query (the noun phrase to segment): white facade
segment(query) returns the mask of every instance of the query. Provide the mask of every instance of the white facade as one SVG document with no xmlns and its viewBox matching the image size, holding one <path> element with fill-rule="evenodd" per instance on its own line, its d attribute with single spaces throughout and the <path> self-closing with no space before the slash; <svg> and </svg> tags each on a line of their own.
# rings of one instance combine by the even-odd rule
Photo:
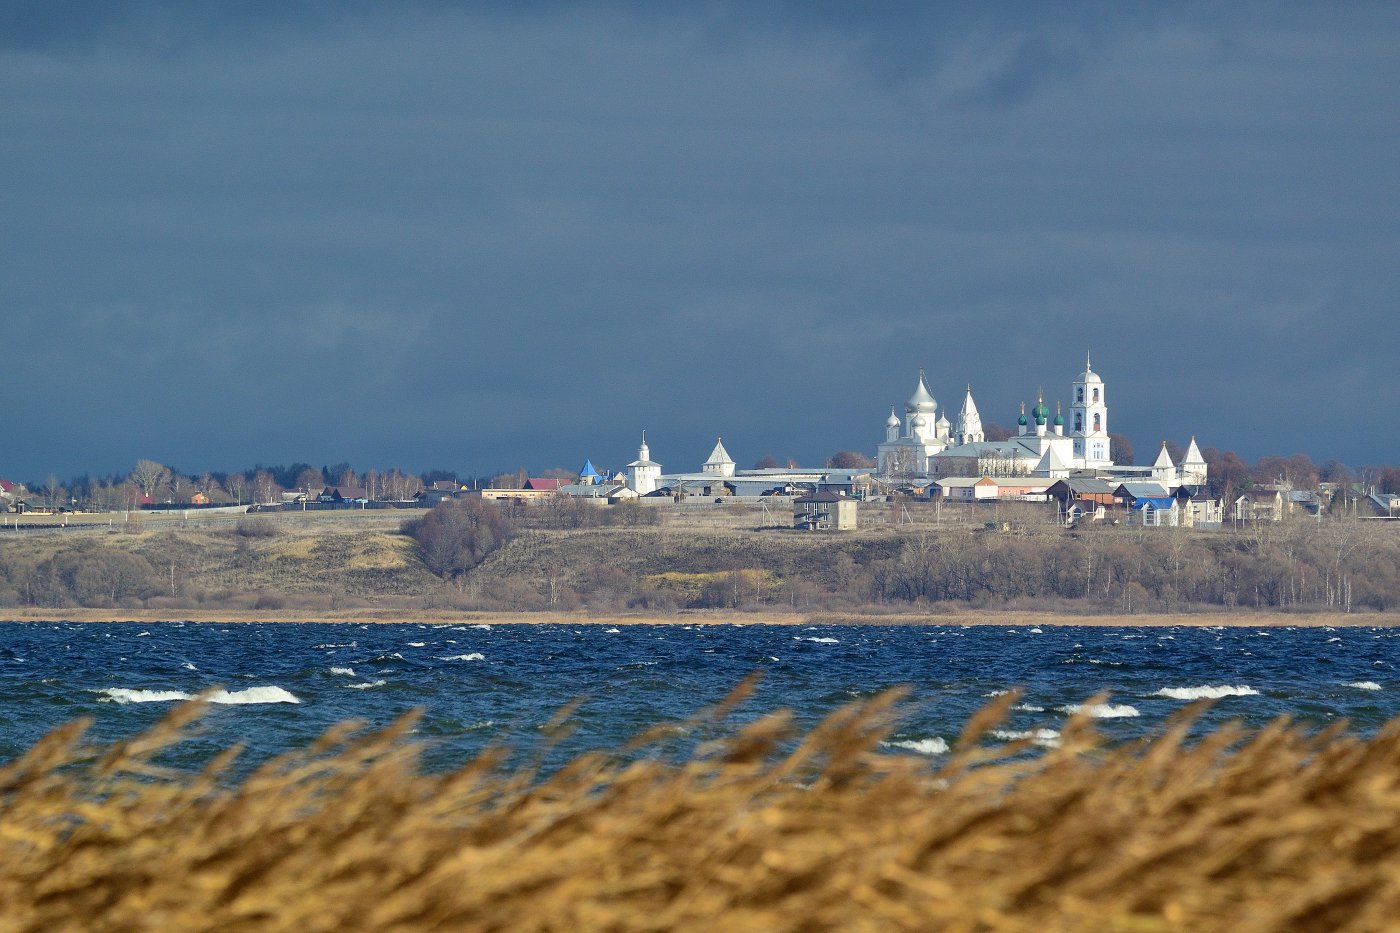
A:
<svg viewBox="0 0 1400 933">
<path fill-rule="evenodd" d="M 938 417 L 937 404 L 927 387 L 922 369 L 914 394 L 906 405 L 903 422 L 892 409 L 885 423 L 885 439 L 878 449 L 878 473 L 887 476 L 1048 476 L 1060 478 L 1074 471 L 1118 471 L 1138 476 L 1150 475 L 1172 487 L 1205 485 L 1208 468 L 1194 440 L 1180 465 L 1145 467 L 1114 467 L 1110 442 L 1106 385 L 1086 356 L 1085 369 L 1072 381 L 1068 418 L 1058 404 L 1053 417 L 1042 392 L 1028 414 L 1023 403 L 1016 436 L 1004 442 L 986 441 L 980 414 L 969 386 L 955 425 L 949 428 L 947 419 Z"/>
<path fill-rule="evenodd" d="M 893 409 L 886 421 L 886 441 L 879 446 L 877 456 L 879 472 L 886 475 L 922 474 L 928 472 L 928 458 L 949 446 L 951 438 L 951 425 L 947 418 L 939 416 L 937 402 L 928 390 L 924 373 L 921 368 L 915 391 L 906 404 L 904 420 L 901 424 Z"/>
<path fill-rule="evenodd" d="M 648 446 L 646 442 L 645 431 L 643 431 L 637 459 L 627 465 L 627 486 L 639 496 L 643 496 L 655 491 L 660 486 L 661 465 L 651 460 Z"/>
<path fill-rule="evenodd" d="M 1112 465 L 1108 427 L 1108 410 L 1106 400 L 1106 387 L 1101 377 L 1092 370 L 1089 360 L 1086 355 L 1086 370 L 1075 379 L 1072 389 L 1071 435 L 1074 439 L 1074 457 L 1081 462 L 1084 468 L 1104 468 Z"/>
<path fill-rule="evenodd" d="M 1182 485 L 1199 486 L 1205 485 L 1208 473 L 1208 468 L 1195 439 L 1193 435 L 1187 450 L 1179 467 L 1179 477 Z"/>
<path fill-rule="evenodd" d="M 717 442 L 708 459 L 702 467 L 702 473 L 709 476 L 722 477 L 732 477 L 735 473 L 736 465 L 725 449 L 721 438 L 717 438 Z"/>
<path fill-rule="evenodd" d="M 963 405 L 958 417 L 956 433 L 956 443 L 960 445 L 985 441 L 985 437 L 979 412 L 973 398 L 969 384 L 966 390 L 966 394 Z"/>
</svg>

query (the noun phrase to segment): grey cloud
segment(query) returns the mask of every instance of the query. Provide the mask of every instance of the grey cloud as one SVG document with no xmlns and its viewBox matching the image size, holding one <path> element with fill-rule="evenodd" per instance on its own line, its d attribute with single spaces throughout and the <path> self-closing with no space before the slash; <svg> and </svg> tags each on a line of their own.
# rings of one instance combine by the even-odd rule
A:
<svg viewBox="0 0 1400 933">
<path fill-rule="evenodd" d="M 82 360 L 81 377 L 43 352 L 13 358 L 0 383 L 27 399 L 9 424 L 30 439 L 10 460 L 20 474 L 125 468 L 144 455 L 198 469 L 294 459 L 469 468 L 626 461 L 643 426 L 668 467 L 703 457 L 718 432 L 741 461 L 771 452 L 816 461 L 840 447 L 873 447 L 889 402 L 906 398 L 915 367 L 926 364 L 945 403 L 972 381 L 986 418 L 1006 423 L 1038 385 L 1063 394 L 1088 345 L 1115 391 L 1114 423 L 1142 444 L 1190 434 L 1253 455 L 1296 448 L 1357 461 L 1392 456 L 1374 426 L 1400 388 L 1386 354 L 1365 335 L 1385 325 L 1400 290 L 1393 264 L 1396 203 L 1395 16 L 1376 6 L 1318 22 L 1309 12 L 1155 6 L 1100 16 L 1036 4 L 862 13 L 853 7 L 573 5 L 262 8 L 239 14 L 145 3 L 97 10 L 91 23 L 37 22 L 0 52 L 0 171 L 6 173 L 3 316 L 13 329 Z M 138 35 L 154 23 L 166 49 L 154 54 Z"/>
</svg>

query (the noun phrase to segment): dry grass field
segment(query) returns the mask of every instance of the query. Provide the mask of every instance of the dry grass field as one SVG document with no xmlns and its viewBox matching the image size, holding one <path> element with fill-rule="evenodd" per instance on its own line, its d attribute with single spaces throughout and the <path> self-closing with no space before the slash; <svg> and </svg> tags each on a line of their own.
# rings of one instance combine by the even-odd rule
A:
<svg viewBox="0 0 1400 933">
<path fill-rule="evenodd" d="M 51 619 L 50 610 L 72 611 L 77 618 L 287 618 L 309 613 L 321 618 L 415 620 L 488 612 L 673 620 L 683 612 L 711 610 L 756 621 L 965 621 L 1000 612 L 1009 625 L 1019 617 L 1129 624 L 1268 624 L 1274 615 L 1301 625 L 1315 619 L 1391 625 L 1400 609 L 1400 525 L 1354 521 L 1290 522 L 1246 531 L 1104 527 L 1081 531 L 1023 521 L 995 526 L 946 518 L 941 524 L 873 525 L 853 534 L 807 534 L 767 525 L 759 510 L 728 506 L 669 510 L 661 523 L 591 527 L 521 527 L 477 564 L 431 573 L 427 550 L 400 530 L 408 511 L 283 513 L 182 519 L 171 515 L 95 527 L 0 533 L 0 615 Z"/>
<path fill-rule="evenodd" d="M 0 770 L 0 930 L 811 930 L 1384 930 L 1400 918 L 1400 729 L 1393 724 L 1371 740 L 1305 730 L 1282 721 L 1252 735 L 1230 728 L 1187 742 L 1190 712 L 1150 743 L 1117 749 L 1101 746 L 1086 719 L 1068 724 L 1060 747 L 1034 757 L 1015 747 L 992 751 L 978 741 L 1016 699 L 1008 695 L 972 719 L 952 753 L 933 762 L 890 754 L 882 741 L 899 715 L 899 697 L 892 694 L 838 711 L 808 735 L 792 736 L 789 717 L 777 712 L 698 748 L 688 760 L 668 761 L 640 737 L 626 755 L 590 754 L 549 775 L 507 765 L 499 748 L 446 775 L 419 770 L 409 718 L 376 735 L 338 727 L 311 748 L 266 763 L 241 780 L 227 777 L 233 749 L 196 774 L 165 771 L 155 759 L 199 720 L 198 704 L 185 705 L 145 736 L 111 747 L 85 747 L 82 722 L 64 727 Z"/>
</svg>

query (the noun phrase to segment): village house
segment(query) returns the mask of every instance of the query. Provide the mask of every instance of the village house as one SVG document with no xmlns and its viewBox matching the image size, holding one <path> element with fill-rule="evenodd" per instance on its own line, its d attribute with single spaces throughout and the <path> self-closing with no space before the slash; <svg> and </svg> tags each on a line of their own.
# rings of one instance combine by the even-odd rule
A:
<svg viewBox="0 0 1400 933">
<path fill-rule="evenodd" d="M 855 530 L 858 522 L 858 500 L 830 491 L 822 491 L 794 499 L 794 528 L 813 531 L 826 530 Z"/>
</svg>

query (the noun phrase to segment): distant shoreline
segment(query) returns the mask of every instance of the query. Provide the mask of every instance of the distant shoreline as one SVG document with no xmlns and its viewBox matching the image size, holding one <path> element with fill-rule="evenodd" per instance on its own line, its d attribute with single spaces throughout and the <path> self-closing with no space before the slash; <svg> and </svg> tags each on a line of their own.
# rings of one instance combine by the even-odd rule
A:
<svg viewBox="0 0 1400 933">
<path fill-rule="evenodd" d="M 485 611 L 356 609 L 325 611 L 277 610 L 179 610 L 31 609 L 0 611 L 0 621 L 30 623 L 74 622 L 79 623 L 148 624 L 179 622 L 222 624 L 322 623 L 331 624 L 414 624 L 437 625 L 468 624 L 512 625 L 529 624 L 602 625 L 777 625 L 800 626 L 843 625 L 968 625 L 1018 628 L 1042 626 L 1145 627 L 1400 627 L 1400 613 L 1298 613 L 1247 611 L 1172 614 L 1094 615 L 1023 611 L 954 611 L 934 613 L 744 612 L 717 610 L 692 610 L 669 613 L 505 612 Z"/>
</svg>

